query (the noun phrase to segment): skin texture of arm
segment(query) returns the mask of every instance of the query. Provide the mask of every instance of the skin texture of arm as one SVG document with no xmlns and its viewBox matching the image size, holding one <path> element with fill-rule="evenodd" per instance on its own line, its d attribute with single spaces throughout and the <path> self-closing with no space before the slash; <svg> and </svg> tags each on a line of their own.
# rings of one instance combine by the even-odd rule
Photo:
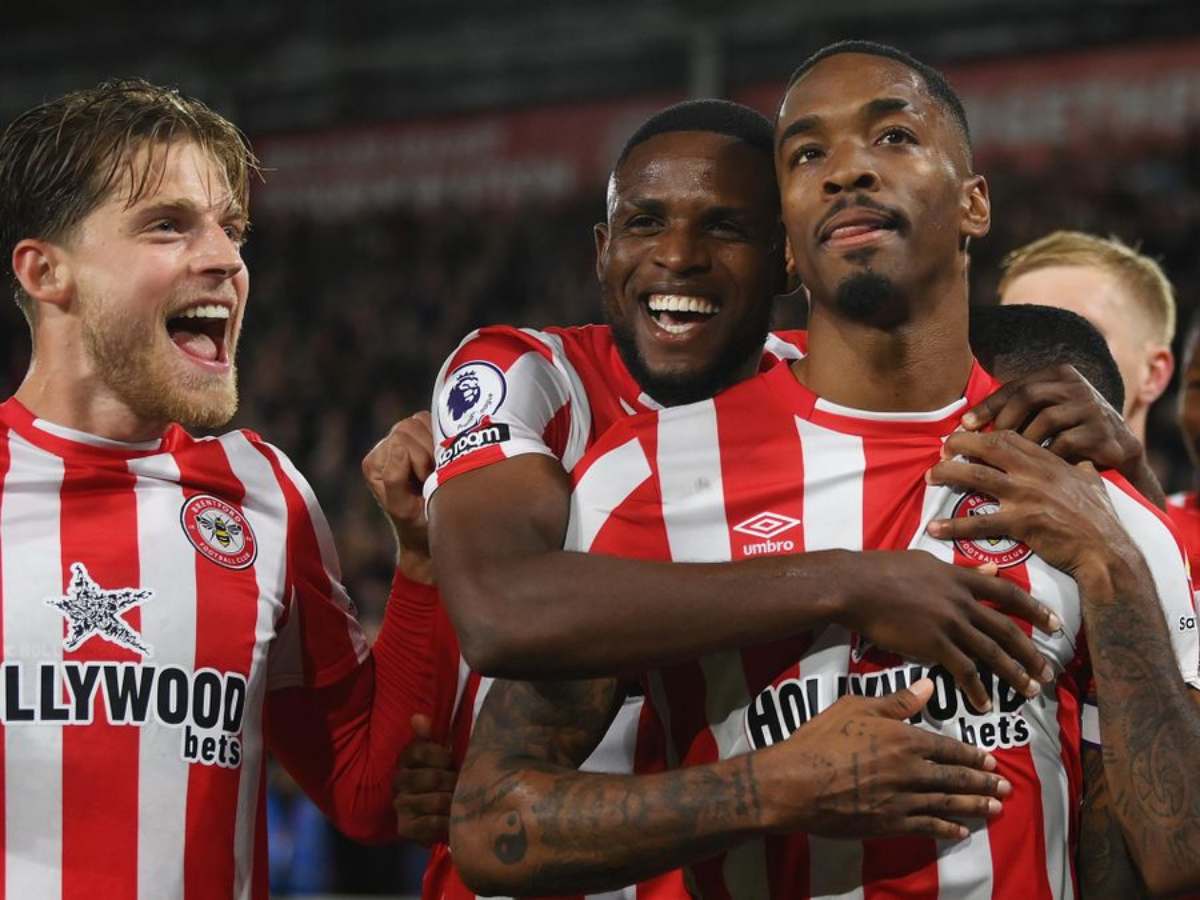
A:
<svg viewBox="0 0 1200 900">
<path fill-rule="evenodd" d="M 964 838 L 966 831 L 955 819 L 996 814 L 1011 785 L 991 772 L 996 762 L 985 752 L 906 724 L 903 720 L 923 706 L 933 690 L 928 680 L 883 698 L 844 697 L 781 744 L 729 760 L 652 775 L 608 775 L 576 771 L 611 722 L 623 694 L 615 678 L 557 683 L 495 682 L 481 712 L 455 796 L 450 819 L 452 851 L 464 881 L 479 893 L 540 894 L 606 890 L 709 856 L 756 834 L 804 830 L 840 837 L 919 833 L 947 839 Z"/>
<path fill-rule="evenodd" d="M 977 602 L 984 598 L 1046 630 L 1058 627 L 1046 610 L 1010 583 L 986 573 L 945 564 L 922 552 L 868 552 L 826 551 L 718 564 L 685 564 L 623 559 L 562 551 L 568 517 L 570 484 L 557 459 L 526 454 L 459 476 L 442 485 L 432 499 L 430 533 L 436 579 L 470 665 L 482 674 L 511 678 L 577 678 L 632 671 L 793 634 L 835 621 L 860 631 L 880 647 L 944 664 L 976 702 L 988 703 L 973 658 L 987 665 L 1031 696 L 1039 689 L 1026 672 L 1048 677 L 1050 670 L 1029 639 L 1007 617 Z M 645 613 L 653 604 L 652 628 Z"/>
<path fill-rule="evenodd" d="M 1148 889 L 1155 894 L 1172 893 L 1200 886 L 1200 786 L 1192 775 L 1200 763 L 1200 705 L 1182 678 L 1154 581 L 1145 559 L 1122 525 L 1094 468 L 1088 462 L 1072 466 L 1010 431 L 985 434 L 955 434 L 946 443 L 946 455 L 960 455 L 980 462 L 943 461 L 930 472 L 933 481 L 986 492 L 1001 501 L 998 514 L 932 522 L 930 532 L 937 537 L 968 539 L 1005 534 L 1025 542 L 1046 561 L 1075 578 L 1079 587 L 1098 702 L 1103 750 L 1104 785 L 1091 784 L 1091 833 L 1105 834 L 1096 811 L 1107 809 L 1120 825 L 1127 846 Z M 1117 843 L 1110 838 L 1103 844 L 1110 867 L 1116 867 Z"/>
<path fill-rule="evenodd" d="M 1082 897 L 1122 900 L 1147 896 L 1128 849 L 1122 829 L 1114 814 L 1104 771 L 1103 749 L 1085 744 L 1082 752 L 1083 774 L 1083 797 L 1081 815 L 1077 872 Z"/>
</svg>

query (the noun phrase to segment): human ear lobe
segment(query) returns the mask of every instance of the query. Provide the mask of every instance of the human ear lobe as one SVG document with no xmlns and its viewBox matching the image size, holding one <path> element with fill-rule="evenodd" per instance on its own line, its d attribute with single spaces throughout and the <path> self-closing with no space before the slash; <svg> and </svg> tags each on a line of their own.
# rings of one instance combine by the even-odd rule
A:
<svg viewBox="0 0 1200 900">
<path fill-rule="evenodd" d="M 970 175 L 963 183 L 960 229 L 961 245 L 965 246 L 968 240 L 984 238 L 990 229 L 990 199 L 987 181 L 980 175 Z"/>
<path fill-rule="evenodd" d="M 33 239 L 26 239 L 17 243 L 13 250 L 11 262 L 13 271 L 21 287 L 34 301 L 64 307 L 71 301 L 74 285 L 73 274 L 61 248 L 51 242 Z"/>
<path fill-rule="evenodd" d="M 595 269 L 598 281 L 604 281 L 604 271 L 607 266 L 607 255 L 609 243 L 609 231 L 606 223 L 598 223 L 594 225 L 595 259 Z"/>
</svg>

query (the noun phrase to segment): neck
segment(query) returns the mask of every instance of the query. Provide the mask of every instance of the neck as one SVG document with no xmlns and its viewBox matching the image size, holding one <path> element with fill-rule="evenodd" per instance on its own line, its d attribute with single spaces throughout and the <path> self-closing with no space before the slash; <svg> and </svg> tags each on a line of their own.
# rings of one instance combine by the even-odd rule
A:
<svg viewBox="0 0 1200 900">
<path fill-rule="evenodd" d="M 138 416 L 93 374 L 75 371 L 64 365 L 56 365 L 41 358 L 36 355 L 25 378 L 14 397 L 36 417 L 52 423 L 112 440 L 127 442 L 141 442 L 155 440 L 163 435 L 169 423 L 148 421 Z"/>
<path fill-rule="evenodd" d="M 1137 439 L 1142 446 L 1146 447 L 1146 434 L 1148 414 L 1148 407 L 1141 405 L 1134 405 L 1125 417 L 1125 421 L 1126 425 L 1130 431 Z"/>
<path fill-rule="evenodd" d="M 958 279 L 938 293 L 938 301 L 912 309 L 902 322 L 885 328 L 851 320 L 839 314 L 831 302 L 813 302 L 809 325 L 808 356 L 794 364 L 795 376 L 814 393 L 829 401 L 852 408 L 884 412 L 921 412 L 940 408 L 961 397 L 972 367 L 972 355 L 969 343 L 968 312 L 965 279 Z"/>
</svg>

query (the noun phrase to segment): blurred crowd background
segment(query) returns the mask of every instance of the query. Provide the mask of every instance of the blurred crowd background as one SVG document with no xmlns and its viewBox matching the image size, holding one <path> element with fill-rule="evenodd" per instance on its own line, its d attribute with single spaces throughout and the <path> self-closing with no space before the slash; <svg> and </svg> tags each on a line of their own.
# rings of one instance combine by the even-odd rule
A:
<svg viewBox="0 0 1200 900">
<path fill-rule="evenodd" d="M 840 0 L 745 0 L 733 10 L 714 0 L 469 0 L 347 4 L 271 1 L 252 5 L 218 2 L 180 14 L 133 6 L 54 4 L 6 10 L 6 39 L 0 53 L 0 125 L 43 99 L 113 76 L 140 75 L 202 97 L 248 132 L 268 171 L 255 191 L 252 235 L 245 251 L 253 283 L 240 358 L 242 403 L 236 424 L 257 430 L 288 452 L 314 485 L 334 527 L 348 584 L 368 622 L 378 622 L 391 573 L 391 535 L 360 481 L 359 460 L 396 419 L 427 406 L 433 376 L 457 341 L 480 324 L 575 324 L 598 319 L 591 226 L 603 217 L 603 182 L 618 147 L 645 115 L 686 96 L 730 96 L 772 114 L 789 72 L 810 52 L 835 39 L 863 36 L 895 44 L 944 69 L 965 100 L 976 137 L 977 165 L 992 185 L 992 234 L 972 249 L 973 303 L 991 303 L 1003 254 L 1056 228 L 1118 236 L 1159 260 L 1177 290 L 1181 331 L 1200 299 L 1200 11 L 1191 0 L 1007 0 Z M 272 858 L 274 891 L 415 892 L 423 857 L 411 849 L 362 850 L 332 834 L 279 776 L 272 793 Z M 1188 487 L 1191 475 L 1173 425 L 1173 390 L 1151 417 L 1149 446 L 1168 490 Z M 12 393 L 28 361 L 28 334 L 13 303 L 0 304 L 0 393 Z M 779 325 L 803 325 L 803 300 L 793 296 L 778 300 Z"/>
</svg>

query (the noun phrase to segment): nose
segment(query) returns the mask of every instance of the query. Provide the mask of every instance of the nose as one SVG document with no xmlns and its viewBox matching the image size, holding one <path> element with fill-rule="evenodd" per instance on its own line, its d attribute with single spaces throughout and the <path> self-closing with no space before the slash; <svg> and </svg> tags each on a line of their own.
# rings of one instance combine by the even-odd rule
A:
<svg viewBox="0 0 1200 900">
<path fill-rule="evenodd" d="M 879 187 L 879 176 L 871 165 L 868 157 L 856 147 L 843 145 L 829 157 L 829 162 L 822 190 L 826 196 L 832 196 L 847 191 L 861 190 L 872 191 Z"/>
<path fill-rule="evenodd" d="M 711 265 L 711 256 L 706 241 L 691 228 L 680 226 L 668 228 L 660 235 L 655 247 L 655 263 L 675 274 L 688 274 L 698 271 L 706 271 Z"/>
<path fill-rule="evenodd" d="M 232 239 L 223 226 L 216 224 L 206 228 L 197 246 L 197 251 L 193 260 L 193 268 L 199 273 L 224 280 L 232 278 L 244 269 L 245 265 L 242 257 L 239 243 Z"/>
</svg>

